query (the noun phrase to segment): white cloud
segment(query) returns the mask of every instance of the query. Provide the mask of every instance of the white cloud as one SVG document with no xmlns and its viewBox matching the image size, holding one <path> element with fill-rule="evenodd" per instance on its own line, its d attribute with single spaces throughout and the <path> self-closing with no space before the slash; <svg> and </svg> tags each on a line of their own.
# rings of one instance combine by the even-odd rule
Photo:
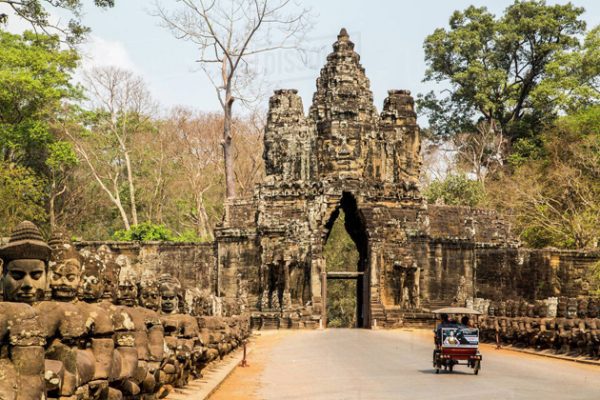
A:
<svg viewBox="0 0 600 400">
<path fill-rule="evenodd" d="M 97 67 L 113 66 L 128 70 L 141 75 L 140 69 L 135 65 L 123 43 L 117 40 L 108 40 L 94 35 L 90 35 L 87 41 L 81 48 L 81 56 L 82 58 L 81 69 L 86 70 Z"/>
<path fill-rule="evenodd" d="M 12 9 L 9 5 L 4 4 L 0 4 L 0 14 L 4 14 L 4 13 L 8 15 L 8 21 L 6 25 L 2 26 L 5 30 L 11 33 L 19 34 L 26 30 L 31 30 L 32 28 L 30 24 L 23 19 L 20 18 L 15 15 Z"/>
</svg>

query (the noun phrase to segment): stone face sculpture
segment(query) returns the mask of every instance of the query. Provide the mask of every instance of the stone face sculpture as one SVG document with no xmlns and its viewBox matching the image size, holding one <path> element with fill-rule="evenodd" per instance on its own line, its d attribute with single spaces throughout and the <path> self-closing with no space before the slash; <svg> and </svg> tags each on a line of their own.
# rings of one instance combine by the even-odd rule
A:
<svg viewBox="0 0 600 400">
<path fill-rule="evenodd" d="M 0 249 L 0 257 L 3 261 L 3 270 L 2 279 L 4 300 L 31 304 L 44 299 L 47 283 L 47 265 L 51 252 L 50 248 L 43 239 L 37 227 L 29 221 L 24 221 L 15 228 L 7 244 Z"/>
<path fill-rule="evenodd" d="M 59 301 L 77 301 L 77 297 L 80 285 L 82 269 L 81 260 L 81 256 L 72 244 L 66 239 L 66 235 L 61 232 L 50 238 L 49 244 L 52 250 L 52 255 L 49 264 L 49 285 L 51 292 L 52 298 Z"/>
<path fill-rule="evenodd" d="M 86 399 L 98 399 L 106 397 L 110 391 L 108 387 L 109 373 L 106 366 L 111 364 L 113 356 L 113 339 L 105 337 L 113 332 L 111 321 L 105 311 L 91 304 L 80 302 L 77 296 L 82 274 L 82 258 L 64 233 L 55 233 L 49 243 L 52 249 L 52 254 L 49 266 L 49 284 L 53 300 L 38 303 L 36 307 L 43 325 L 48 344 L 45 351 L 46 363 L 56 371 L 57 366 L 61 368 L 59 385 L 47 385 L 48 394 L 53 397 L 66 398 L 74 396 Z"/>
<path fill-rule="evenodd" d="M 488 311 L 488 316 L 480 321 L 480 337 L 485 341 L 493 341 L 516 347 L 528 347 L 540 351 L 561 354 L 571 357 L 583 357 L 596 360 L 600 358 L 600 321 L 597 317 L 598 313 L 598 297 L 581 296 L 577 298 L 550 298 L 543 300 L 536 300 L 534 304 L 528 304 L 523 298 L 517 301 L 491 302 Z M 501 308 L 502 303 L 506 304 L 507 314 L 512 314 L 515 304 L 519 304 L 517 316 L 494 316 L 496 307 Z M 561 304 L 557 307 L 559 316 L 551 315 L 555 310 L 550 309 L 552 305 L 557 303 Z M 526 309 L 526 316 L 522 316 Z"/>
<path fill-rule="evenodd" d="M 137 288 L 138 280 L 138 275 L 130 264 L 128 258 L 122 255 L 117 258 L 116 262 L 120 265 L 117 294 L 117 304 L 130 307 L 137 305 L 138 290 Z"/>
<path fill-rule="evenodd" d="M 138 301 L 139 305 L 143 307 L 154 311 L 158 311 L 161 304 L 161 300 L 159 288 L 158 280 L 154 273 L 150 271 L 144 271 L 141 278 L 138 291 Z"/>
<path fill-rule="evenodd" d="M 47 244 L 36 226 L 28 221 L 18 225 L 6 245 L 0 248 L 3 295 L 7 301 L 0 302 L 0 399 L 21 400 L 152 400 L 163 397 L 170 391 L 168 383 L 183 387 L 192 376 L 198 377 L 206 363 L 232 350 L 248 333 L 242 319 L 213 317 L 218 321 L 206 336 L 216 338 L 211 349 L 204 347 L 196 317 L 182 312 L 181 286 L 175 277 L 165 276 L 159 281 L 151 274 L 146 272 L 138 282 L 134 269 L 127 264 L 120 268 L 109 249 L 103 245 L 96 251 L 83 250 L 80 254 L 64 233 L 55 234 Z M 197 296 L 188 310 L 190 314 L 205 307 L 200 298 L 213 302 L 217 297 L 197 291 Z M 163 321 L 169 330 L 169 337 L 165 339 Z"/>
<path fill-rule="evenodd" d="M 164 274 L 160 276 L 158 281 L 160 294 L 160 311 L 162 315 L 171 315 L 178 314 L 180 306 L 181 286 L 178 280 L 169 274 Z"/>
<path fill-rule="evenodd" d="M 96 368 L 98 379 L 108 379 L 110 386 L 108 390 L 112 396 L 136 396 L 140 391 L 139 385 L 131 379 L 137 370 L 138 362 L 138 357 L 135 345 L 135 327 L 127 307 L 117 306 L 113 304 L 117 297 L 118 280 L 120 269 L 118 264 L 114 261 L 111 253 L 108 248 L 102 246 L 96 254 L 86 250 L 82 252 L 84 258 L 82 280 L 80 295 L 88 306 L 88 310 L 95 316 L 94 325 L 99 335 L 104 336 L 93 340 L 98 349 L 97 360 L 101 357 L 103 361 L 103 369 Z M 110 335 L 110 339 L 105 338 Z"/>
<path fill-rule="evenodd" d="M 0 302 L 0 373 L 0 399 L 35 400 L 45 398 L 45 384 L 43 379 L 45 367 L 44 358 L 44 347 L 45 341 L 38 315 L 30 305 L 41 300 L 45 297 L 47 265 L 50 255 L 50 248 L 44 241 L 37 227 L 32 222 L 24 221 L 15 228 L 7 244 L 0 248 L 0 264 L 3 268 L 2 273 L 2 282 L 4 299 L 12 302 Z"/>
<path fill-rule="evenodd" d="M 165 329 L 166 338 L 165 341 L 171 353 L 170 360 L 172 375 L 172 383 L 176 386 L 180 387 L 186 384 L 191 376 L 199 376 L 199 361 L 201 360 L 204 350 L 199 334 L 200 332 L 196 318 L 186 314 L 181 314 L 182 300 L 182 292 L 181 285 L 177 279 L 169 274 L 164 274 L 159 277 L 159 286 L 161 298 L 161 320 Z"/>
</svg>

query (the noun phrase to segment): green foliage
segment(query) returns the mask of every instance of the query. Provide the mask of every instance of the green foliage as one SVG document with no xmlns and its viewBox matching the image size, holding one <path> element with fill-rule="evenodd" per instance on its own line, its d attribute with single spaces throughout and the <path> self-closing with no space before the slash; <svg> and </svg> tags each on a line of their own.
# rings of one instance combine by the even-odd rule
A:
<svg viewBox="0 0 600 400">
<path fill-rule="evenodd" d="M 120 241 L 174 241 L 174 236 L 171 230 L 167 228 L 163 225 L 157 224 L 147 221 L 133 226 L 128 230 L 118 230 L 113 235 L 113 239 Z"/>
<path fill-rule="evenodd" d="M 79 161 L 71 142 L 61 141 L 60 140 L 52 143 L 48 146 L 48 150 L 49 154 L 45 164 L 53 171 L 59 171 L 77 165 Z"/>
<path fill-rule="evenodd" d="M 532 97 L 537 104 L 550 104 L 554 107 L 564 112 L 573 113 L 582 108 L 597 104 L 600 100 L 600 25 L 588 32 L 581 46 L 571 51 L 561 50 L 546 67 L 548 78 L 542 81 L 532 92 Z"/>
<path fill-rule="evenodd" d="M 590 276 L 590 285 L 591 283 L 590 293 L 591 295 L 600 296 L 600 261 L 599 261 L 589 267 L 588 272 Z"/>
<path fill-rule="evenodd" d="M 4 161 L 16 162 L 31 168 L 42 175 L 46 172 L 46 159 L 53 150 L 49 148 L 56 140 L 50 123 L 58 118 L 63 111 L 63 102 L 80 98 L 80 91 L 70 83 L 71 75 L 77 66 L 78 56 L 73 50 L 60 50 L 58 39 L 54 37 L 42 36 L 27 32 L 22 35 L 14 35 L 0 30 L 0 150 Z"/>
<path fill-rule="evenodd" d="M 60 34 L 67 43 L 74 44 L 80 42 L 89 31 L 89 28 L 82 25 L 80 21 L 82 2 L 81 0 L 22 0 L 18 1 L 4 0 L 0 0 L 0 5 L 4 4 L 11 8 L 15 15 L 14 16 L 28 22 L 37 33 L 38 30 L 48 34 Z M 51 23 L 49 18 L 50 14 L 46 9 L 44 4 L 65 10 L 72 14 L 73 18 L 69 20 L 66 26 L 56 26 Z M 114 0 L 94 0 L 94 4 L 98 7 L 107 8 L 114 6 Z M 0 13 L 0 24 L 7 22 L 9 16 L 5 13 Z"/>
<path fill-rule="evenodd" d="M 357 271 L 359 258 L 359 254 L 355 244 L 347 232 L 344 225 L 345 221 L 344 211 L 340 209 L 340 213 L 334 224 L 324 249 L 324 254 L 328 271 Z M 353 280 L 328 280 L 327 310 L 329 327 L 354 327 L 356 324 L 356 315 L 357 303 L 356 282 Z"/>
<path fill-rule="evenodd" d="M 449 175 L 443 180 L 435 180 L 424 190 L 424 195 L 429 204 L 433 204 L 437 202 L 441 202 L 447 205 L 454 205 L 469 206 L 473 207 L 479 205 L 485 196 L 483 185 L 479 182 L 470 179 L 463 174 L 457 174 L 453 175 Z"/>
<path fill-rule="evenodd" d="M 112 236 L 113 239 L 119 241 L 162 241 L 185 242 L 193 242 L 198 243 L 208 240 L 205 238 L 201 238 L 193 230 L 186 230 L 178 235 L 174 234 L 169 228 L 162 224 L 157 224 L 147 221 L 133 226 L 128 230 L 116 230 Z"/>
<path fill-rule="evenodd" d="M 514 167 L 520 166 L 530 160 L 540 159 L 544 157 L 543 144 L 539 137 L 534 138 L 523 138 L 517 139 L 513 145 L 511 153 L 507 158 L 509 164 Z"/>
<path fill-rule="evenodd" d="M 484 7 L 469 6 L 465 11 L 455 11 L 449 21 L 449 29 L 437 29 L 424 41 L 425 59 L 428 66 L 425 81 L 446 82 L 450 85 L 447 96 L 439 98 L 433 92 L 419 98 L 418 107 L 427 113 L 433 133 L 440 137 L 449 136 L 466 131 L 472 131 L 476 119 L 498 122 L 504 134 L 511 140 L 521 137 L 522 132 L 537 131 L 543 122 L 553 120 L 556 110 L 554 105 L 538 96 L 532 96 L 532 92 L 549 77 L 548 65 L 558 59 L 559 55 L 575 51 L 579 45 L 578 35 L 584 32 L 585 24 L 580 17 L 584 10 L 569 4 L 546 5 L 545 1 L 517 1 L 508 7 L 501 17 L 496 17 Z M 526 116 L 527 127 L 521 126 Z"/>
<path fill-rule="evenodd" d="M 43 222 L 46 218 L 44 204 L 45 197 L 44 190 L 45 179 L 41 178 L 30 169 L 16 164 L 4 162 L 0 160 L 0 222 L 0 236 L 6 236 L 20 222 L 25 219 L 37 222 Z"/>
<path fill-rule="evenodd" d="M 327 327 L 332 328 L 351 328 L 356 327 L 357 300 L 356 295 L 356 290 L 357 282 L 353 279 L 347 280 L 328 280 L 327 286 L 327 310 L 328 318 Z"/>
<path fill-rule="evenodd" d="M 537 157 L 528 159 L 523 158 L 516 165 L 512 173 L 487 186 L 489 201 L 501 210 L 514 216 L 514 228 L 524 242 L 531 247 L 586 248 L 598 246 L 600 237 L 600 159 L 600 106 L 596 105 L 562 118 L 540 136 L 541 147 Z"/>
</svg>

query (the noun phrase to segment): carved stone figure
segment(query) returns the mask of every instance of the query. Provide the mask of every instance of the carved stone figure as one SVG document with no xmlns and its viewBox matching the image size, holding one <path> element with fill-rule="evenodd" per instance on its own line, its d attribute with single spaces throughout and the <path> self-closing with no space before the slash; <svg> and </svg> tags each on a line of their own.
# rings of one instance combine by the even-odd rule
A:
<svg viewBox="0 0 600 400">
<path fill-rule="evenodd" d="M 15 228 L 7 244 L 0 249 L 0 256 L 3 261 L 3 270 L 2 279 L 4 300 L 31 304 L 44 299 L 47 285 L 47 265 L 51 252 L 50 248 L 41 235 L 37 227 L 29 221 L 24 221 Z"/>
<path fill-rule="evenodd" d="M 82 266 L 80 256 L 64 233 L 60 232 L 53 235 L 49 243 L 53 252 L 49 265 L 49 284 L 52 296 L 51 300 L 38 303 L 35 307 L 39 314 L 47 342 L 45 353 L 47 361 L 51 365 L 62 365 L 62 375 L 58 385 L 49 385 L 47 389 L 51 397 L 83 396 L 94 399 L 99 398 L 106 394 L 108 387 L 108 380 L 92 382 L 95 376 L 96 359 L 92 347 L 91 338 L 93 334 L 94 319 L 89 314 L 85 303 L 79 304 L 77 296 L 82 270 Z"/>
<path fill-rule="evenodd" d="M 0 398 L 23 400 L 40 400 L 45 398 L 45 383 L 43 378 L 46 367 L 44 360 L 44 350 L 45 340 L 38 314 L 30 305 L 42 300 L 45 295 L 46 285 L 47 263 L 50 257 L 50 248 L 44 241 L 37 227 L 32 222 L 24 221 L 15 228 L 7 244 L 0 248 L 0 265 L 2 269 L 2 283 L 5 302 L 0 302 L 0 374 Z"/>
<path fill-rule="evenodd" d="M 199 335 L 200 332 L 196 318 L 180 312 L 182 307 L 182 291 L 180 282 L 174 277 L 168 274 L 164 274 L 159 277 L 159 286 L 161 298 L 161 321 L 165 330 L 165 340 L 170 353 L 168 367 L 163 368 L 164 372 L 171 375 L 172 382 L 175 386 L 180 387 L 186 384 L 191 376 L 199 376 L 201 367 L 200 361 L 204 352 L 203 345 Z"/>
</svg>

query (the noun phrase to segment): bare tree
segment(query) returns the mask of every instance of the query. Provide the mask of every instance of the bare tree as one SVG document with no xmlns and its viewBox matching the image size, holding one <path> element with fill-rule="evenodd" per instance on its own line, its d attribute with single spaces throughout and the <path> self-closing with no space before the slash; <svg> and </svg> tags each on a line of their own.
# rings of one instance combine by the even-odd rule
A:
<svg viewBox="0 0 600 400">
<path fill-rule="evenodd" d="M 83 130 L 69 130 L 65 125 L 65 133 L 73 142 L 78 153 L 94 178 L 118 210 L 126 230 L 138 223 L 135 181 L 131 153 L 131 145 L 139 134 L 148 128 L 155 105 L 142 79 L 135 76 L 132 72 L 113 67 L 100 67 L 87 72 L 84 79 L 88 94 L 91 98 L 91 106 L 92 114 L 87 124 L 91 131 Z M 122 197 L 122 186 L 123 180 L 127 188 L 129 215 Z"/>
<path fill-rule="evenodd" d="M 223 179 L 222 160 L 218 152 L 220 132 L 222 128 L 222 118 L 214 114 L 206 114 L 196 115 L 189 110 L 179 108 L 174 110 L 169 120 L 169 128 L 172 134 L 171 139 L 180 150 L 177 165 L 180 171 L 181 182 L 185 192 L 189 193 L 193 207 L 186 215 L 199 237 L 212 238 L 212 228 L 207 210 L 206 196 L 209 191 Z"/>
<path fill-rule="evenodd" d="M 232 108 L 235 100 L 246 101 L 250 98 L 245 90 L 253 77 L 250 63 L 256 55 L 281 49 L 299 49 L 299 42 L 307 30 L 308 9 L 300 9 L 288 14 L 284 12 L 295 4 L 290 0 L 182 0 L 178 2 L 181 6 L 174 12 L 169 11 L 159 3 L 156 4 L 156 13 L 177 38 L 191 41 L 199 46 L 200 54 L 198 62 L 214 87 L 223 112 L 222 148 L 223 154 L 227 198 L 234 198 L 236 194 L 232 126 L 233 115 Z"/>
<path fill-rule="evenodd" d="M 235 156 L 235 178 L 240 195 L 245 196 L 251 196 L 256 183 L 260 182 L 264 176 L 263 145 L 263 134 L 266 122 L 265 113 L 256 110 L 244 119 L 238 119 L 234 120 L 234 125 L 237 135 L 235 135 L 236 140 L 234 152 Z"/>
<path fill-rule="evenodd" d="M 453 138 L 453 142 L 456 149 L 456 157 L 458 166 L 474 174 L 477 180 L 485 187 L 485 182 L 487 175 L 503 165 L 503 148 L 505 141 L 500 129 L 497 130 L 495 121 L 482 121 L 477 126 L 476 132 L 470 132 L 458 134 Z"/>
</svg>

